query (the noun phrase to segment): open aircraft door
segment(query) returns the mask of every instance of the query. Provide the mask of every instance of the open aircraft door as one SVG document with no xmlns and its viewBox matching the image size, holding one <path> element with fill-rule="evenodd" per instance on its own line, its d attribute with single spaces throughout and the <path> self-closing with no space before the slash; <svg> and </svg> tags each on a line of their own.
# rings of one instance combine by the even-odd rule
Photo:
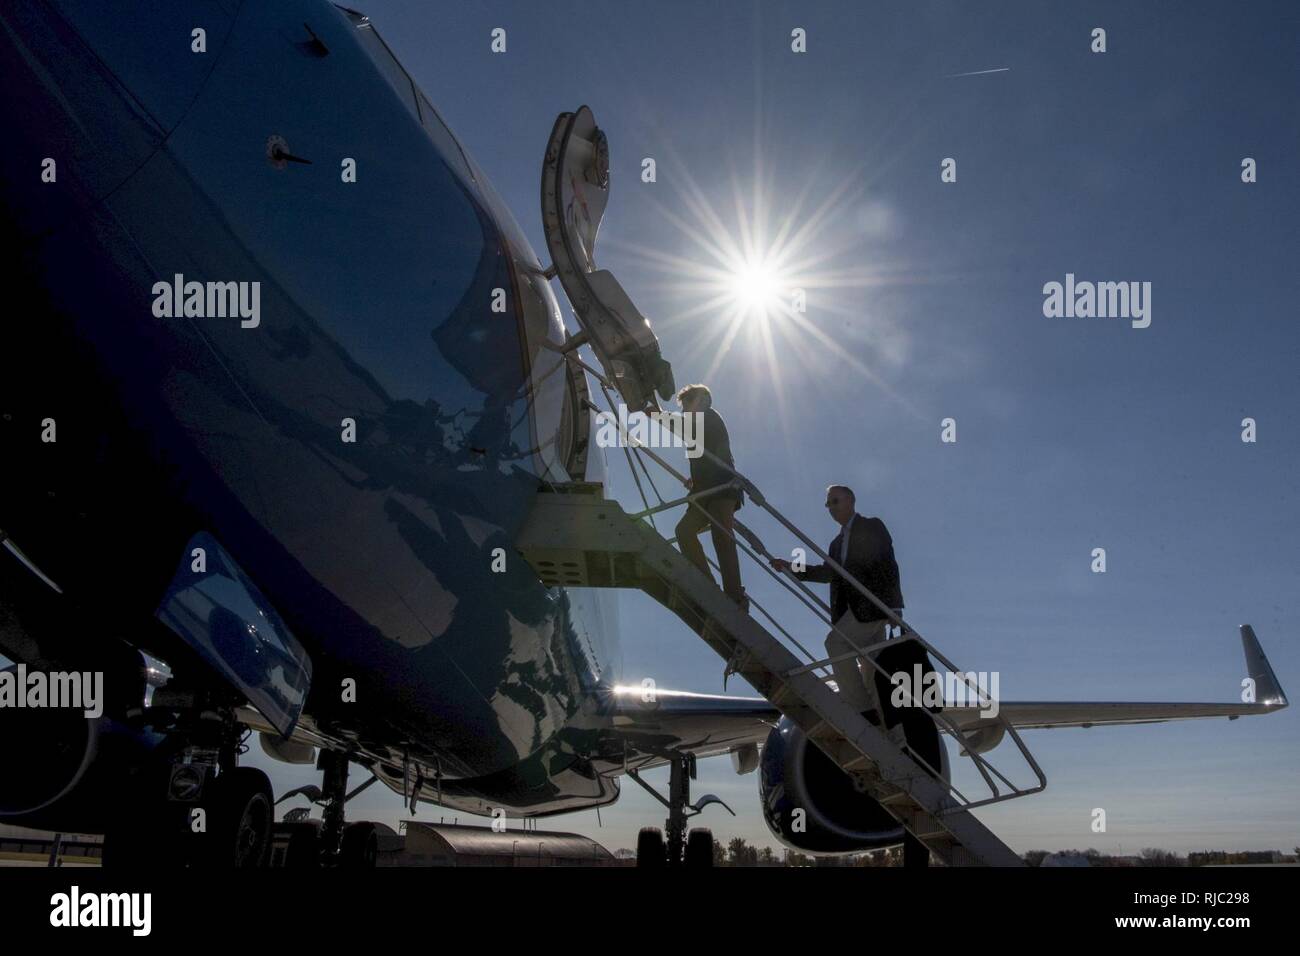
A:
<svg viewBox="0 0 1300 956">
<path fill-rule="evenodd" d="M 594 245 L 608 200 L 609 178 L 608 142 L 585 105 L 576 112 L 559 114 L 546 149 L 541 186 L 542 220 L 553 265 L 547 274 L 558 276 L 582 331 L 570 339 L 568 350 L 589 344 L 632 412 L 658 409 L 655 392 L 666 401 L 675 390 L 671 365 L 660 356 L 659 343 L 650 326 L 610 271 L 595 269 Z"/>
</svg>

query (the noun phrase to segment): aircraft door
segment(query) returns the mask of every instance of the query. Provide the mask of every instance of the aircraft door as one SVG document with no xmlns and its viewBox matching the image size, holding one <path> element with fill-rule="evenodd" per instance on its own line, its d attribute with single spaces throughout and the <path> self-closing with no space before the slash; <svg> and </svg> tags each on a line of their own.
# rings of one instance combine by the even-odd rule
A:
<svg viewBox="0 0 1300 956">
<path fill-rule="evenodd" d="M 597 234 L 609 198 L 609 144 L 586 105 L 575 113 L 561 113 L 556 121 L 545 154 L 541 192 L 543 225 L 552 262 L 582 330 L 570 345 L 590 344 L 631 411 L 657 410 L 656 394 L 668 400 L 675 390 L 670 364 L 661 357 L 656 335 L 612 273 L 595 268 L 594 251 Z"/>
</svg>

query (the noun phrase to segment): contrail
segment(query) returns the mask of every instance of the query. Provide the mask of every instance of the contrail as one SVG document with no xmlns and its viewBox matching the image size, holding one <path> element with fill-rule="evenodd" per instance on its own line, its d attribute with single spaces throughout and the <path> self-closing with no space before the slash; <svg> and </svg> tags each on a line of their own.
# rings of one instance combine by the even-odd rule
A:
<svg viewBox="0 0 1300 956">
<path fill-rule="evenodd" d="M 1002 72 L 1006 72 L 1010 70 L 1010 68 L 999 68 L 993 69 L 947 75 L 943 78 L 949 78 L 988 74 Z"/>
</svg>

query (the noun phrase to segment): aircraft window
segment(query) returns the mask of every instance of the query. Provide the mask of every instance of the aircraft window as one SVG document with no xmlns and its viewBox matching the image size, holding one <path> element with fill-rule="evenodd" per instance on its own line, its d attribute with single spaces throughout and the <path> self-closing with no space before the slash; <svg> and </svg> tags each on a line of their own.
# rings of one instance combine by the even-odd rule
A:
<svg viewBox="0 0 1300 956">
<path fill-rule="evenodd" d="M 541 461 L 541 474 L 553 481 L 569 480 L 566 464 L 573 446 L 576 417 L 568 407 L 571 402 L 566 360 L 552 346 L 564 345 L 566 333 L 554 293 L 531 246 L 508 206 L 497 192 L 486 175 L 469 159 L 480 194 L 501 231 L 512 260 L 521 299 L 520 318 L 523 328 L 529 372 L 529 402 L 534 434 L 534 451 Z"/>
<path fill-rule="evenodd" d="M 416 102 L 416 91 L 412 80 L 368 21 L 357 27 L 357 35 L 363 47 L 384 74 L 399 97 L 416 119 L 420 121 L 420 109 Z"/>
<path fill-rule="evenodd" d="M 438 113 L 421 91 L 417 87 L 418 103 L 421 115 L 421 122 L 431 135 L 445 161 L 468 182 L 474 181 L 474 173 L 466 157 L 462 148 Z"/>
<path fill-rule="evenodd" d="M 560 426 L 559 453 L 570 475 L 579 480 L 585 480 L 588 473 L 587 462 L 591 453 L 588 445 L 591 435 L 588 410 L 585 403 L 590 396 L 585 372 L 569 369 Z"/>
<path fill-rule="evenodd" d="M 517 262 L 521 277 L 520 290 L 523 301 L 522 317 L 530 370 L 530 401 L 537 453 L 541 460 L 544 476 L 554 481 L 567 481 L 570 477 L 566 468 L 572 448 L 573 416 L 564 414 L 571 407 L 567 363 L 561 355 L 543 343 L 563 344 L 564 332 L 554 297 L 545 278 L 530 271 L 527 265 Z"/>
<path fill-rule="evenodd" d="M 523 389 L 514 394 L 525 399 L 526 414 L 522 419 L 516 416 L 510 430 L 524 429 L 537 473 L 555 481 L 568 480 L 567 464 L 577 438 L 576 429 L 586 426 L 585 415 L 575 407 L 565 361 L 552 346 L 564 343 L 565 331 L 557 302 L 548 281 L 542 276 L 540 263 L 506 203 L 500 197 L 487 178 L 462 147 L 426 96 L 418 89 L 368 19 L 344 9 L 357 31 L 359 41 L 429 136 L 448 169 L 485 206 L 499 230 L 515 281 L 511 287 L 520 299 L 517 305 L 527 376 Z M 435 339 L 443 353 L 458 353 L 450 338 L 465 339 L 446 328 Z M 504 378 L 488 391 L 496 391 L 507 384 Z M 495 286 L 501 276 L 484 278 Z M 485 353 L 496 354 L 491 347 Z"/>
<path fill-rule="evenodd" d="M 361 44 L 380 68 L 403 102 L 432 137 L 439 153 L 447 164 L 467 183 L 474 182 L 474 172 L 462 148 L 438 113 L 389 49 L 367 18 L 352 14 L 349 18 L 355 23 Z"/>
<path fill-rule="evenodd" d="M 576 442 L 575 419 L 575 381 L 567 365 L 564 369 L 565 385 L 557 438 L 557 456 L 572 476 L 581 479 L 581 474 L 574 475 L 572 470 L 574 446 Z"/>
</svg>

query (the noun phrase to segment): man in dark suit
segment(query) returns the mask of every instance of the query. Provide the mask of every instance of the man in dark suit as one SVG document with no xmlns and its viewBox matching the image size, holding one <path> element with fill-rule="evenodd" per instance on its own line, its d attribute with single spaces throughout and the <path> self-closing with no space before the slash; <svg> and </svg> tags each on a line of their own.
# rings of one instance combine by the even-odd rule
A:
<svg viewBox="0 0 1300 956">
<path fill-rule="evenodd" d="M 934 669 L 923 647 L 914 641 L 901 642 L 895 647 L 886 647 L 872 655 L 885 674 L 853 657 L 854 645 L 859 648 L 889 640 L 891 623 L 886 614 L 826 563 L 795 571 L 787 560 L 774 559 L 771 563 L 778 571 L 789 571 L 800 580 L 830 583 L 832 630 L 826 637 L 827 656 L 838 659 L 831 664 L 840 695 L 869 721 L 879 727 L 882 713 L 887 732 L 901 724 L 902 735 L 912 753 L 937 770 L 941 768 L 941 744 L 935 723 L 915 705 L 894 706 L 891 698 L 894 687 L 887 675 L 902 671 L 911 683 L 914 664 L 921 663 L 923 676 Z M 826 508 L 842 529 L 827 549 L 828 555 L 900 618 L 904 605 L 891 535 L 880 518 L 858 515 L 854 492 L 845 486 L 834 485 L 827 489 Z M 907 833 L 904 843 L 904 866 L 928 866 L 929 852 L 925 845 Z M 919 700 L 922 687 L 911 687 L 912 694 Z"/>
</svg>

